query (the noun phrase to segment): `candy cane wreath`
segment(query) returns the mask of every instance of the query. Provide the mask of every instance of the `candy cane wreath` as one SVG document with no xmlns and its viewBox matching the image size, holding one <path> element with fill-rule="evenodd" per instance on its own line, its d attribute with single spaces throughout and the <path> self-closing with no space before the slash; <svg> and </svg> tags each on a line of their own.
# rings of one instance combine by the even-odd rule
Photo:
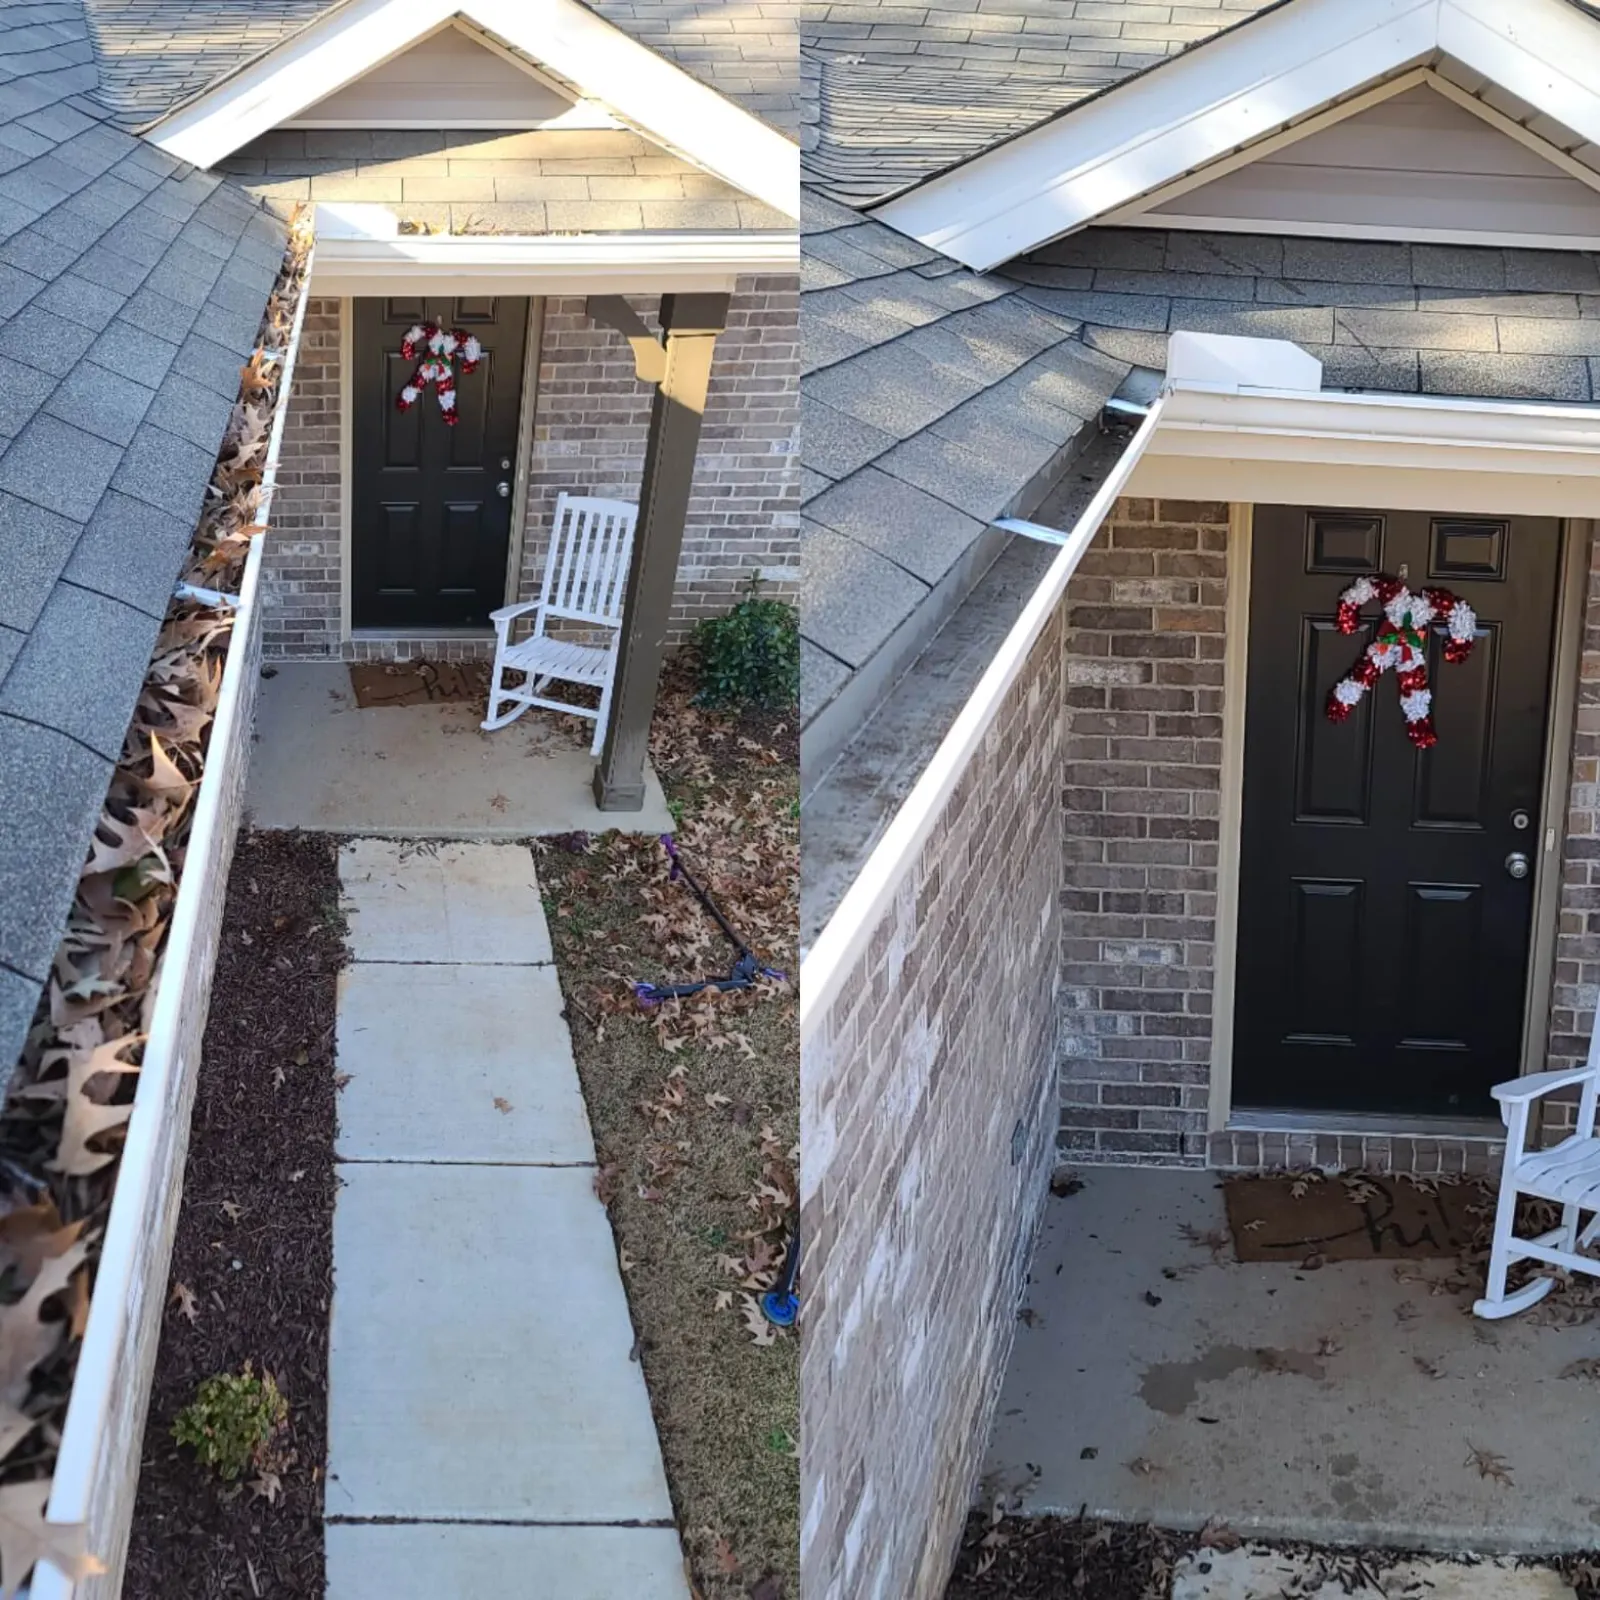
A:
<svg viewBox="0 0 1600 1600">
<path fill-rule="evenodd" d="M 432 383 L 436 387 L 439 406 L 445 422 L 453 427 L 459 421 L 456 406 L 454 360 L 459 356 L 461 375 L 470 375 L 482 361 L 483 351 L 478 339 L 457 329 L 447 331 L 430 322 L 411 326 L 402 341 L 401 352 L 405 359 L 412 360 L 421 352 L 427 352 L 396 399 L 397 410 L 408 411 Z"/>
<path fill-rule="evenodd" d="M 1437 617 L 1443 619 L 1449 635 L 1442 652 L 1447 663 L 1464 662 L 1471 653 L 1476 633 L 1476 615 L 1470 606 L 1447 589 L 1435 587 L 1412 592 L 1402 579 L 1379 573 L 1359 578 L 1340 595 L 1336 623 L 1341 634 L 1352 635 L 1361 627 L 1360 609 L 1375 599 L 1382 608 L 1382 618 L 1372 641 L 1349 673 L 1331 688 L 1325 714 L 1335 723 L 1343 722 L 1384 672 L 1394 668 L 1408 737 L 1418 749 L 1430 748 L 1438 742 L 1431 714 L 1432 691 L 1429 687 L 1426 653 L 1427 630 Z"/>
</svg>

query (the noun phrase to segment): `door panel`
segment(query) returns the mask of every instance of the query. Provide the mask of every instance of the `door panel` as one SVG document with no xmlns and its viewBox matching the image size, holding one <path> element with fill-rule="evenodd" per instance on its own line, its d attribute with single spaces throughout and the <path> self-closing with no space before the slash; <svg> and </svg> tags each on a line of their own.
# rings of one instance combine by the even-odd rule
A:
<svg viewBox="0 0 1600 1600">
<path fill-rule="evenodd" d="M 1534 879 L 1510 877 L 1504 862 L 1515 850 L 1535 861 L 1561 538 L 1557 521 L 1257 507 L 1253 535 L 1233 1071 L 1235 1104 L 1254 1108 L 1464 1115 L 1492 1113 L 1488 1087 L 1519 1070 Z M 1443 662 L 1444 627 L 1436 625 L 1428 641 L 1438 745 L 1420 753 L 1407 740 L 1393 672 L 1385 674 L 1342 725 L 1323 715 L 1328 690 L 1360 656 L 1371 636 L 1370 619 L 1354 636 L 1339 635 L 1333 621 L 1339 593 L 1355 576 L 1405 566 L 1411 586 L 1446 585 L 1473 605 L 1480 623 L 1473 654 L 1464 664 Z M 1529 813 L 1530 827 L 1513 826 L 1517 811 Z"/>
<path fill-rule="evenodd" d="M 516 451 L 529 303 L 525 298 L 357 299 L 353 302 L 351 555 L 352 623 L 358 629 L 424 630 L 488 626 L 489 613 L 504 603 L 512 501 L 498 486 L 511 483 Z M 422 320 L 471 329 L 484 346 L 484 359 L 472 374 L 457 377 L 457 425 L 446 425 L 432 387 L 405 413 L 394 402 L 417 364 L 399 354 L 407 328 Z"/>
</svg>

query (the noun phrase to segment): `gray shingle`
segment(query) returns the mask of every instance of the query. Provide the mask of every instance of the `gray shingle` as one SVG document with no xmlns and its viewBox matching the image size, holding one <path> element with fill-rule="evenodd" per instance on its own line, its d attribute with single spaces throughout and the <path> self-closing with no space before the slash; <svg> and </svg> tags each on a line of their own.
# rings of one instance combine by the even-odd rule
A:
<svg viewBox="0 0 1600 1600">
<path fill-rule="evenodd" d="M 76 271 L 90 281 L 126 295 L 136 290 L 148 274 L 151 267 L 103 240 L 83 252 L 76 262 Z"/>
<path fill-rule="evenodd" d="M 53 585 L 59 580 L 82 531 L 81 526 L 10 494 L 0 493 L 0 624 L 25 632 L 32 628 L 45 605 Z"/>
<path fill-rule="evenodd" d="M 0 436 L 9 439 L 17 434 L 51 394 L 55 381 L 52 376 L 0 356 Z"/>
<path fill-rule="evenodd" d="M 209 342 L 231 349 L 249 349 L 255 345 L 261 322 L 267 292 L 270 287 L 270 277 L 256 297 L 257 303 L 252 310 L 232 310 L 211 301 L 200 310 L 194 321 L 192 331 Z"/>
<path fill-rule="evenodd" d="M 215 447 L 207 451 L 147 421 L 139 427 L 111 480 L 118 490 L 193 524 L 197 520 L 205 488 L 215 461 Z"/>
<path fill-rule="evenodd" d="M 125 301 L 121 314 L 126 323 L 179 346 L 194 326 L 198 313 L 193 305 L 174 300 L 158 292 L 149 281 Z"/>
<path fill-rule="evenodd" d="M 1579 402 L 1591 399 L 1588 366 L 1584 358 L 1517 355 L 1481 352 L 1422 350 L 1419 357 L 1421 389 L 1427 393 L 1476 397 L 1541 399 Z"/>
<path fill-rule="evenodd" d="M 34 418 L 0 458 L 0 488 L 76 522 L 87 522 L 117 467 L 120 453 L 115 446 L 43 413 Z"/>
<path fill-rule="evenodd" d="M 58 376 L 64 375 L 83 357 L 95 340 L 94 330 L 46 310 L 37 299 L 13 317 L 0 330 L 0 353 L 25 364 Z"/>
<path fill-rule="evenodd" d="M 178 373 L 169 373 L 157 393 L 154 416 L 162 428 L 200 448 L 214 459 L 219 449 L 234 401 Z"/>
<path fill-rule="evenodd" d="M 802 719 L 809 720 L 830 701 L 850 675 L 850 669 L 809 639 L 802 637 L 800 644 L 800 702 Z"/>
<path fill-rule="evenodd" d="M 92 833 L 104 801 L 113 764 L 58 732 L 0 714 L 0 813 L 8 818 L 0 842 L 0 963 L 41 983 L 49 970 Z M 12 1036 L 7 1061 L 13 1060 L 22 1040 Z"/>
<path fill-rule="evenodd" d="M 173 369 L 193 378 L 231 400 L 237 396 L 243 362 L 238 354 L 195 334 L 191 334 L 181 347 L 173 363 Z"/>
<path fill-rule="evenodd" d="M 21 1039 L 30 1029 L 41 988 L 40 982 L 26 978 L 4 966 L 0 966 L 0 1039 Z M 8 1084 L 12 1068 L 0 1072 L 0 1088 Z M 0 757 L 5 753 L 0 747 Z"/>
<path fill-rule="evenodd" d="M 38 296 L 37 305 L 44 310 L 97 332 L 107 325 L 123 303 L 121 295 L 69 272 L 57 278 Z"/>
<path fill-rule="evenodd" d="M 1505 254 L 1506 286 L 1514 290 L 1593 292 L 1600 289 L 1600 271 L 1593 256 L 1575 252 L 1532 250 L 1507 250 Z"/>
<path fill-rule="evenodd" d="M 896 443 L 896 437 L 826 405 L 807 385 L 801 395 L 801 454 L 803 462 L 835 478 L 842 478 L 857 470 Z"/>
<path fill-rule="evenodd" d="M 828 404 L 899 439 L 911 436 L 985 386 L 982 380 L 938 365 L 913 351 L 901 340 L 844 364 L 827 369 L 809 381 L 809 393 Z"/>
<path fill-rule="evenodd" d="M 0 624 L 0 682 L 4 677 L 26 638 L 26 634 L 23 630 Z"/>
<path fill-rule="evenodd" d="M 159 385 L 176 358 L 179 347 L 120 320 L 114 320 L 89 350 L 89 358 L 127 378 L 152 386 Z"/>
<path fill-rule="evenodd" d="M 902 568 L 844 535 L 806 520 L 801 526 L 802 634 L 851 668 L 863 666 L 925 598 L 929 588 Z"/>
<path fill-rule="evenodd" d="M 1222 234 L 1174 230 L 1167 237 L 1163 263 L 1167 269 L 1190 272 L 1241 274 L 1254 277 L 1280 275 L 1283 270 L 1283 240 L 1279 238 L 1227 233 Z"/>
<path fill-rule="evenodd" d="M 1405 285 L 1413 284 L 1409 244 L 1330 239 L 1295 238 L 1283 240 L 1283 276 L 1302 279 Z"/>
<path fill-rule="evenodd" d="M 193 525 L 112 490 L 106 493 L 73 551 L 64 574 L 71 582 L 113 597 L 157 617 L 163 617 L 193 537 Z"/>
<path fill-rule="evenodd" d="M 0 689 L 0 712 L 58 730 L 110 760 L 118 758 L 126 735 L 131 706 L 147 671 L 161 620 L 116 600 L 66 583 L 57 585 Z"/>
<path fill-rule="evenodd" d="M 1257 279 L 1255 284 L 1256 300 L 1264 304 L 1324 307 L 1372 307 L 1395 310 L 1411 310 L 1416 308 L 1418 291 L 1414 286 L 1361 283 L 1327 283 L 1273 276 Z"/>
<path fill-rule="evenodd" d="M 58 386 L 47 407 L 47 413 L 117 445 L 128 446 L 150 406 L 156 391 L 88 360 L 74 369 Z"/>
<path fill-rule="evenodd" d="M 1019 291 L 1031 302 L 1063 315 L 1096 325 L 1163 331 L 1168 327 L 1172 303 L 1165 297 L 1102 293 L 1091 291 L 1047 289 L 1029 286 Z"/>
<path fill-rule="evenodd" d="M 815 521 L 886 557 L 930 585 L 941 579 L 982 533 L 984 523 L 902 480 L 869 465 L 809 503 L 808 514 Z"/>
<path fill-rule="evenodd" d="M 1495 319 L 1479 316 L 1341 308 L 1334 313 L 1336 332 L 1334 342 L 1353 342 L 1367 348 L 1397 347 L 1409 349 L 1494 351 L 1499 345 Z"/>
<path fill-rule="evenodd" d="M 1600 319 L 1575 320 L 1508 317 L 1498 319 L 1499 348 L 1507 353 L 1545 355 L 1600 355 Z"/>
<path fill-rule="evenodd" d="M 986 524 L 1007 511 L 1023 485 L 1048 464 L 1057 451 L 1048 442 L 1035 435 L 1018 433 L 1013 449 L 1005 459 L 987 455 L 929 430 L 898 445 L 875 462 L 875 468 L 902 480 Z M 818 515 L 817 503 L 809 509 Z"/>
<path fill-rule="evenodd" d="M 1507 287 L 1505 251 L 1499 249 L 1423 244 L 1412 245 L 1412 260 L 1414 280 L 1417 284 L 1448 289 L 1501 289 Z"/>
<path fill-rule="evenodd" d="M 0 261 L 44 282 L 53 278 L 73 264 L 78 254 L 70 248 L 32 229 L 26 229 L 0 244 Z"/>
</svg>

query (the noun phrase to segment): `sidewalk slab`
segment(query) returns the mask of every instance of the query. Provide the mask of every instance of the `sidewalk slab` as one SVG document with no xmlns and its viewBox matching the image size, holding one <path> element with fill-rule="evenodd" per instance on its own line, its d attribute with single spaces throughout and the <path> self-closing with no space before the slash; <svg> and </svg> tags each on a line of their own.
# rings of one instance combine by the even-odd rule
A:
<svg viewBox="0 0 1600 1600">
<path fill-rule="evenodd" d="M 470 842 L 425 843 L 359 838 L 340 848 L 341 907 L 349 919 L 349 949 L 355 962 L 531 964 L 552 962 L 553 953 L 530 850 L 523 845 Z"/>
<path fill-rule="evenodd" d="M 361 1164 L 343 1165 L 334 1218 L 335 1289 L 330 1328 L 327 1512 L 330 1516 L 549 1522 L 671 1522 L 672 1511 L 641 1367 L 630 1355 L 634 1339 L 610 1227 L 588 1168 Z"/>
<path fill-rule="evenodd" d="M 1203 1550 L 1181 1558 L 1174 1571 L 1172 1600 L 1279 1600 L 1288 1595 L 1308 1600 L 1444 1600 L 1571 1600 L 1575 1592 L 1562 1576 L 1551 1568 L 1520 1567 L 1511 1560 L 1482 1561 L 1470 1565 L 1430 1558 L 1407 1560 L 1376 1572 L 1381 1587 L 1356 1579 L 1352 1588 L 1344 1575 L 1327 1572 L 1317 1555 L 1247 1548 L 1226 1552 Z"/>
<path fill-rule="evenodd" d="M 337 1057 L 341 1076 L 336 1153 L 339 1160 L 441 1162 L 594 1163 L 594 1146 L 574 1064 L 560 987 L 554 966 L 422 965 L 356 963 L 340 974 L 337 1016 Z"/>
<path fill-rule="evenodd" d="M 690 1600 L 678 1538 L 673 1528 L 471 1526 L 460 1524 L 331 1524 L 326 1528 L 327 1600 L 452 1600 L 455 1596 L 516 1597 L 531 1600 Z"/>
</svg>

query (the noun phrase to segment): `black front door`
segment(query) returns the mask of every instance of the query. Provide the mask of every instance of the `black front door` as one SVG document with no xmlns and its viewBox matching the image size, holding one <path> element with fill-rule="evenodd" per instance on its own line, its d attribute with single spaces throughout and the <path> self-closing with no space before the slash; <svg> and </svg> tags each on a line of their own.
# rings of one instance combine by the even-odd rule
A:
<svg viewBox="0 0 1600 1600">
<path fill-rule="evenodd" d="M 1520 1070 L 1559 561 L 1561 531 L 1555 519 L 1511 519 L 1257 507 L 1253 534 L 1234 1037 L 1234 1100 L 1236 1107 L 1447 1115 L 1492 1114 L 1488 1088 Z M 1477 642 L 1465 663 L 1444 663 L 1442 621 L 1430 630 L 1428 657 L 1438 744 L 1421 752 L 1408 741 L 1393 670 L 1381 677 L 1344 723 L 1330 723 L 1323 710 L 1331 687 L 1353 666 L 1371 639 L 1375 604 L 1363 608 L 1361 630 L 1347 637 L 1334 627 L 1338 596 L 1358 575 L 1403 568 L 1410 588 L 1448 587 L 1478 613 Z"/>
<path fill-rule="evenodd" d="M 487 627 L 490 612 L 505 603 L 513 479 L 529 302 L 525 297 L 357 300 L 353 301 L 351 558 L 352 624 L 357 629 L 427 630 Z M 429 322 L 476 336 L 484 348 L 481 365 L 456 379 L 457 424 L 447 425 L 432 386 L 405 412 L 395 404 L 418 362 L 402 355 L 402 343 L 411 326 Z"/>
</svg>

